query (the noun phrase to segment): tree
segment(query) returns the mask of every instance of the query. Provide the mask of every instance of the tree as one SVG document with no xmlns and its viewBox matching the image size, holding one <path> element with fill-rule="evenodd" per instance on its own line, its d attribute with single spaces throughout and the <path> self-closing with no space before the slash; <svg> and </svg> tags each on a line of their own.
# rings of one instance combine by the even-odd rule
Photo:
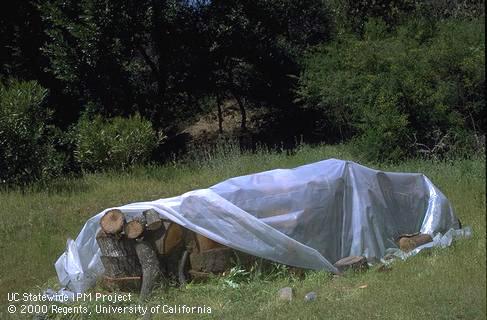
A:
<svg viewBox="0 0 487 320">
<path fill-rule="evenodd" d="M 210 55 L 211 72 L 210 81 L 219 100 L 228 95 L 236 101 L 241 113 L 241 130 L 246 131 L 247 108 L 264 106 L 282 109 L 293 105 L 294 95 L 293 90 L 296 84 L 295 80 L 300 71 L 299 58 L 308 47 L 330 39 L 333 29 L 328 7 L 321 1 L 306 0 L 302 1 L 235 1 L 211 1 L 205 8 L 204 13 L 209 24 L 207 38 Z"/>
<path fill-rule="evenodd" d="M 183 111 L 177 107 L 183 105 L 188 106 L 194 99 L 192 89 L 201 73 L 191 72 L 198 60 L 201 49 L 196 9 L 180 1 L 170 1 L 152 0 L 139 1 L 127 0 L 123 1 L 89 0 L 80 2 L 71 0 L 66 1 L 52 0 L 42 5 L 43 18 L 49 26 L 46 31 L 49 36 L 49 40 L 44 47 L 44 51 L 50 62 L 49 70 L 55 77 L 63 82 L 68 93 L 78 98 L 78 108 L 93 112 L 100 112 L 106 115 L 127 115 L 137 111 L 150 117 L 153 122 L 160 126 L 173 124 Z"/>
</svg>

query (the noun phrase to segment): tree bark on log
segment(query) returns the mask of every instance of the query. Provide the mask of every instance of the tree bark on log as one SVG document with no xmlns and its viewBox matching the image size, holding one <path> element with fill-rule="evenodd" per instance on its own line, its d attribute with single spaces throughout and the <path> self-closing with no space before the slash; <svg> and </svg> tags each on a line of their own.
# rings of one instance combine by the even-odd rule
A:
<svg viewBox="0 0 487 320">
<path fill-rule="evenodd" d="M 215 273 L 219 273 L 229 269 L 232 264 L 232 260 L 235 256 L 233 249 L 226 247 L 221 247 L 223 248 L 218 248 L 200 252 L 198 253 L 191 253 L 190 258 L 191 269 L 195 271 Z"/>
<path fill-rule="evenodd" d="M 137 256 L 115 257 L 105 256 L 101 256 L 100 258 L 105 269 L 104 275 L 112 278 L 129 277 L 142 276 L 141 266 L 138 260 Z"/>
<path fill-rule="evenodd" d="M 134 240 L 127 239 L 119 236 L 107 233 L 102 230 L 100 230 L 96 236 L 96 240 L 100 248 L 102 255 L 115 257 L 134 256 L 136 255 L 134 247 Z"/>
<path fill-rule="evenodd" d="M 150 209 L 143 212 L 143 216 L 145 217 L 146 221 L 146 229 L 149 230 L 155 230 L 160 228 L 163 224 L 163 222 L 158 212 L 152 209 Z"/>
<path fill-rule="evenodd" d="M 140 276 L 142 272 L 134 246 L 134 240 L 119 237 L 119 236 L 107 233 L 100 229 L 96 237 L 96 240 L 100 248 L 101 254 L 102 254 L 100 258 L 105 269 L 105 275 L 109 277 L 121 277 Z"/>
<path fill-rule="evenodd" d="M 150 294 L 157 281 L 162 277 L 162 273 L 160 268 L 159 261 L 157 255 L 155 251 L 150 244 L 146 241 L 141 240 L 137 240 L 135 244 L 135 249 L 140 263 L 142 268 L 142 284 L 139 299 L 143 302 Z"/>
<path fill-rule="evenodd" d="M 187 269 L 187 267 L 189 254 L 188 250 L 185 250 L 183 253 L 181 258 L 178 264 L 178 276 L 179 284 L 181 285 L 185 285 L 187 282 L 186 275 L 188 267 Z"/>
<path fill-rule="evenodd" d="M 120 210 L 116 209 L 112 209 L 112 210 L 107 211 L 101 219 L 100 221 L 100 225 L 103 230 L 107 233 L 112 234 L 116 234 L 120 233 L 123 229 L 125 222 L 125 218 L 123 214 Z"/>
<path fill-rule="evenodd" d="M 158 255 L 163 255 L 164 253 L 164 240 L 166 233 L 166 229 L 164 225 L 160 225 L 162 226 L 158 229 L 154 230 L 146 230 L 144 234 L 144 240 L 148 241 L 153 247 Z"/>
</svg>

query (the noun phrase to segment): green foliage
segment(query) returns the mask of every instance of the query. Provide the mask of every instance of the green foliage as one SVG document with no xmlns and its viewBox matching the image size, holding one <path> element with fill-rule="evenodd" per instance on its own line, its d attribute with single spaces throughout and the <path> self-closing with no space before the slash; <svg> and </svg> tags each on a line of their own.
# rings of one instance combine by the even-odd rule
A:
<svg viewBox="0 0 487 320">
<path fill-rule="evenodd" d="M 0 83 L 0 185 L 23 184 L 42 178 L 47 178 L 57 174 L 63 163 L 62 156 L 55 151 L 53 140 L 53 127 L 48 124 L 52 113 L 43 104 L 47 94 L 47 90 L 43 88 L 35 81 L 24 82 L 10 81 L 7 85 Z"/>
<path fill-rule="evenodd" d="M 90 171 L 110 169 L 124 169 L 134 165 L 146 163 L 150 158 L 152 152 L 160 141 L 150 122 L 142 118 L 137 114 L 128 118 L 117 117 L 110 119 L 105 119 L 99 115 L 96 116 L 92 119 L 86 116 L 81 117 L 75 130 L 75 158 L 79 163 L 82 169 Z"/>
<path fill-rule="evenodd" d="M 383 21 L 388 30 L 393 30 L 400 25 L 407 21 L 413 16 L 418 16 L 436 21 L 448 18 L 479 18 L 483 17 L 485 10 L 484 1 L 474 0 L 422 1 L 424 0 L 331 0 L 330 5 L 334 13 L 335 22 L 340 32 L 350 32 L 363 37 L 368 22 L 375 19 Z"/>
<path fill-rule="evenodd" d="M 357 34 L 362 35 L 369 19 L 380 19 L 385 22 L 388 28 L 392 29 L 402 21 L 405 15 L 412 12 L 415 8 L 415 0 L 344 0 L 332 0 L 331 2 L 335 12 L 335 18 L 340 29 L 353 32 Z"/>
<path fill-rule="evenodd" d="M 326 124 L 356 137 L 358 149 L 371 159 L 380 160 L 396 160 L 407 154 L 426 154 L 455 152 L 456 140 L 471 141 L 471 145 L 463 145 L 462 148 L 478 149 L 481 145 L 474 142 L 482 140 L 465 138 L 472 135 L 477 138 L 485 133 L 486 124 L 483 116 L 485 75 L 484 20 L 447 20 L 435 23 L 425 19 L 412 19 L 406 24 L 399 26 L 395 32 L 389 32 L 384 21 L 372 19 L 367 23 L 363 40 L 345 34 L 331 44 L 318 49 L 307 57 L 305 71 L 302 75 L 298 92 L 304 105 L 309 108 L 321 110 L 327 119 Z M 449 140 L 445 148 L 437 147 L 447 136 Z"/>
</svg>

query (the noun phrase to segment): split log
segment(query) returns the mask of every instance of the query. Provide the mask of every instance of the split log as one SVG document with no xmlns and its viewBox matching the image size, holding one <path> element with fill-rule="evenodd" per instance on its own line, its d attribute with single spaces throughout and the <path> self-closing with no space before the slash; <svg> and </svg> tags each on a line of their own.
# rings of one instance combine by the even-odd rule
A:
<svg viewBox="0 0 487 320">
<path fill-rule="evenodd" d="M 125 222 L 125 218 L 123 214 L 120 210 L 116 209 L 112 209 L 112 210 L 107 211 L 101 219 L 100 221 L 100 225 L 103 230 L 104 231 L 109 234 L 116 234 L 120 233 L 123 229 Z"/>
<path fill-rule="evenodd" d="M 163 222 L 158 212 L 153 209 L 150 209 L 143 212 L 143 216 L 145 217 L 146 221 L 146 229 L 149 230 L 155 230 L 160 228 L 163 224 Z"/>
<path fill-rule="evenodd" d="M 405 252 L 409 252 L 417 247 L 430 242 L 432 241 L 432 237 L 430 236 L 431 235 L 418 233 L 419 234 L 407 235 L 403 235 L 399 237 L 399 241 L 398 241 L 400 249 Z"/>
<path fill-rule="evenodd" d="M 167 274 L 176 279 L 181 285 L 185 285 L 189 267 L 189 255 L 193 252 L 198 252 L 196 237 L 196 233 L 181 226 L 175 223 L 171 223 L 169 226 L 164 239 L 164 255 L 160 256 L 163 263 L 166 268 Z"/>
<path fill-rule="evenodd" d="M 163 276 L 160 268 L 159 261 L 157 255 L 155 251 L 150 244 L 146 241 L 141 240 L 137 240 L 135 244 L 135 249 L 140 263 L 142 267 L 142 284 L 139 298 L 142 302 L 148 297 L 159 279 Z"/>
<path fill-rule="evenodd" d="M 105 275 L 112 278 L 121 277 L 140 276 L 142 272 L 135 249 L 133 240 L 118 237 L 117 235 L 109 234 L 100 229 L 96 237 L 96 240 L 100 248 L 101 254 L 102 254 L 100 258 L 105 270 Z"/>
<path fill-rule="evenodd" d="M 228 269 L 232 266 L 232 260 L 235 256 L 233 249 L 226 247 L 221 248 L 217 248 L 209 250 L 202 252 L 197 252 L 191 253 L 190 258 L 191 269 L 194 271 L 205 272 L 218 273 L 223 272 Z"/>
<path fill-rule="evenodd" d="M 184 235 L 183 228 L 179 225 L 175 223 L 171 223 L 168 228 L 164 236 L 163 247 L 162 254 L 167 255 L 171 254 L 172 251 L 176 248 L 180 247 L 184 242 L 183 235 Z"/>
<path fill-rule="evenodd" d="M 126 224 L 124 229 L 126 237 L 130 239 L 135 239 L 141 237 L 145 229 L 146 221 L 145 217 L 142 214 L 141 216 L 137 216 L 135 217 L 130 221 Z"/>
<path fill-rule="evenodd" d="M 199 234 L 196 234 L 196 237 L 197 247 L 199 250 L 201 252 L 213 249 L 226 247 L 219 243 L 212 240 Z"/>
</svg>

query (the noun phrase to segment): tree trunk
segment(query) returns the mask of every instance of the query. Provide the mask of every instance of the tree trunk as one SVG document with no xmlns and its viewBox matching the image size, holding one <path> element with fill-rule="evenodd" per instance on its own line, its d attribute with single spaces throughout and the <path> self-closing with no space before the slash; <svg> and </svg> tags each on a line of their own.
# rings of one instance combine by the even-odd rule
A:
<svg viewBox="0 0 487 320">
<path fill-rule="evenodd" d="M 234 93 L 232 93 L 238 104 L 241 115 L 241 129 L 243 132 L 247 131 L 247 127 L 246 123 L 247 119 L 246 110 L 243 102 L 241 98 L 242 97 L 240 97 Z"/>
<path fill-rule="evenodd" d="M 222 103 L 221 99 L 219 95 L 217 95 L 217 103 L 218 119 L 218 123 L 219 133 L 222 134 L 223 134 L 223 122 L 222 107 Z"/>
<path fill-rule="evenodd" d="M 166 8 L 166 0 L 152 0 L 152 27 L 151 34 L 154 45 L 158 73 L 157 71 L 158 76 L 156 80 L 157 82 L 158 94 L 161 99 L 165 96 L 166 85 L 167 67 L 164 65 L 167 63 L 165 55 L 167 51 L 166 48 L 165 43 L 168 39 L 165 39 L 166 27 L 163 22 L 163 15 Z"/>
</svg>

